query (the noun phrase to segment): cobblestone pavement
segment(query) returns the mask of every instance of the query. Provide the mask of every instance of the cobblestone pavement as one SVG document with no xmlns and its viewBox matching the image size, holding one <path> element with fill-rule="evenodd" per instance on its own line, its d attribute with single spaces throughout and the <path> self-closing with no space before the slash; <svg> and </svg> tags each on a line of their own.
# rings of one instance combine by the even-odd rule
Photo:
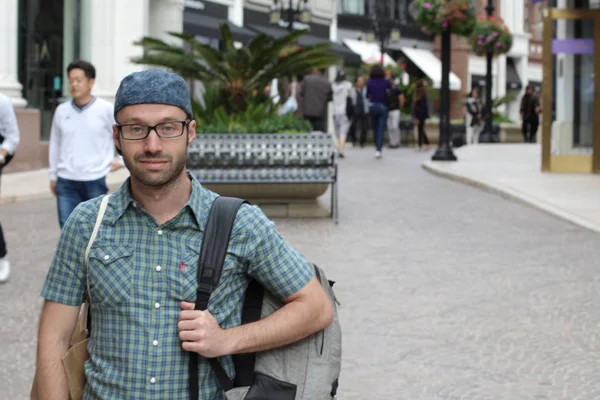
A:
<svg viewBox="0 0 600 400">
<path fill-rule="evenodd" d="M 341 221 L 337 227 L 329 220 L 277 220 L 277 225 L 291 243 L 312 260 L 326 268 L 329 277 L 335 280 L 344 332 L 344 357 L 339 400 L 433 399 L 527 399 L 600 399 L 600 314 L 599 235 L 494 195 L 429 175 L 419 167 L 427 155 L 407 150 L 385 151 L 383 160 L 375 160 L 371 149 L 349 149 L 340 169 Z M 41 303 L 38 294 L 58 237 L 54 205 L 50 200 L 0 206 L 0 218 L 5 227 L 15 271 L 10 283 L 0 287 L 0 399 L 26 399 L 33 370 L 37 318 Z"/>
</svg>

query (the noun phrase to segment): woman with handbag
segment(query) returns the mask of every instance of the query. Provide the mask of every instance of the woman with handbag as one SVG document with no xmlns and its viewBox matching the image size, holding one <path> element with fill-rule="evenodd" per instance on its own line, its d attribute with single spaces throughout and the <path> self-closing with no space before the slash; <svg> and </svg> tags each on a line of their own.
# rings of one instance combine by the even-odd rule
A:
<svg viewBox="0 0 600 400">
<path fill-rule="evenodd" d="M 482 116 L 483 112 L 483 106 L 478 94 L 478 90 L 474 87 L 466 100 L 466 106 L 467 112 L 465 117 L 466 131 L 466 145 L 477 144 L 479 140 L 479 136 L 483 127 L 483 120 Z"/>
<path fill-rule="evenodd" d="M 3 169 L 13 156 L 20 141 L 20 135 L 15 113 L 12 103 L 9 97 L 0 92 L 0 177 Z M 7 258 L 7 249 L 1 224 L 0 227 L 0 283 L 6 282 L 10 275 L 10 264 Z"/>
</svg>

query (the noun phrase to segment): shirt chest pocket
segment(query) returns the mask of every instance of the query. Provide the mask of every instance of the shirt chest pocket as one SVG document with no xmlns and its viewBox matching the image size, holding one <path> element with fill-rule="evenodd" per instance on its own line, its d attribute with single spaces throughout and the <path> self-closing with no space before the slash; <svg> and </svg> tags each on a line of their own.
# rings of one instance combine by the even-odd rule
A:
<svg viewBox="0 0 600 400">
<path fill-rule="evenodd" d="M 129 300 L 131 298 L 133 270 L 132 259 L 133 251 L 131 247 L 122 245 L 110 244 L 100 245 L 92 247 L 89 255 L 88 272 L 88 278 L 90 291 L 91 305 L 102 308 L 111 308 Z"/>
<path fill-rule="evenodd" d="M 177 268 L 169 268 L 168 272 L 169 286 L 169 295 L 174 299 L 180 301 L 195 302 L 197 295 L 198 279 L 197 275 L 199 254 L 192 254 L 185 257 Z M 215 290 L 218 291 L 222 285 L 226 285 L 231 277 L 234 273 L 235 265 L 234 261 L 230 257 L 226 257 L 218 284 Z"/>
<path fill-rule="evenodd" d="M 198 254 L 190 254 L 182 259 L 179 264 L 167 269 L 169 296 L 178 301 L 194 302 L 196 298 L 197 280 L 197 272 Z"/>
</svg>

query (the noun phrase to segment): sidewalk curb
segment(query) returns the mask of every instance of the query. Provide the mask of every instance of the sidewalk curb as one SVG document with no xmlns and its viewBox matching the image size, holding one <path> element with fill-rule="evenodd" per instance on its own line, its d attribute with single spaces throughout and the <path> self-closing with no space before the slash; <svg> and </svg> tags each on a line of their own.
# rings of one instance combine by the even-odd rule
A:
<svg viewBox="0 0 600 400">
<path fill-rule="evenodd" d="M 595 232 L 600 233 L 600 226 L 563 210 L 559 208 L 543 202 L 543 201 L 508 187 L 502 187 L 480 180 L 444 170 L 444 169 L 431 160 L 427 160 L 422 164 L 422 168 L 434 175 L 474 187 L 531 207 L 549 214 L 578 226 L 582 227 Z"/>
<path fill-rule="evenodd" d="M 32 201 L 51 199 L 55 197 L 48 191 L 41 193 L 32 194 L 24 195 L 18 195 L 6 196 L 0 197 L 0 206 L 2 206 L 17 203 Z M 123 182 L 113 183 L 108 183 L 109 192 L 113 192 L 117 190 L 121 186 Z"/>
</svg>

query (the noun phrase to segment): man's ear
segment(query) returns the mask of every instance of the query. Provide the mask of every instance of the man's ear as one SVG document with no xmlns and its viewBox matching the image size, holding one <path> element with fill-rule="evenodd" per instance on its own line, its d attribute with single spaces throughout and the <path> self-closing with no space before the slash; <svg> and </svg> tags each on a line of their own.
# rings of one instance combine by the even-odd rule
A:
<svg viewBox="0 0 600 400">
<path fill-rule="evenodd" d="M 189 123 L 187 128 L 188 130 L 188 138 L 187 136 L 188 142 L 188 146 L 192 142 L 196 135 L 196 121 L 192 119 Z"/>
<path fill-rule="evenodd" d="M 117 152 L 120 156 L 122 156 L 121 145 L 119 131 L 116 125 L 113 125 L 113 141 L 115 145 Z"/>
</svg>

